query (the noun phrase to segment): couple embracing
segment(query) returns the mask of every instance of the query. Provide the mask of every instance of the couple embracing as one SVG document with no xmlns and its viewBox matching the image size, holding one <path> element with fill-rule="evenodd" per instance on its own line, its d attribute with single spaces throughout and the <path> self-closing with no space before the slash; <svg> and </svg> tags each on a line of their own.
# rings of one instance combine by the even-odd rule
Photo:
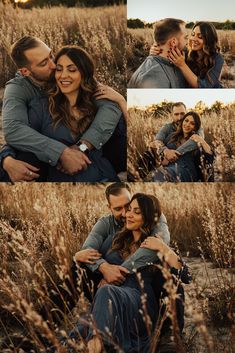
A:
<svg viewBox="0 0 235 353">
<path fill-rule="evenodd" d="M 39 39 L 31 36 L 25 36 L 14 43 L 11 49 L 11 57 L 18 70 L 16 76 L 6 84 L 3 102 L 3 126 L 4 136 L 7 143 L 0 151 L 0 181 L 63 181 L 94 182 L 119 181 L 118 173 L 126 170 L 126 104 L 124 97 L 113 89 L 99 84 L 95 77 L 95 65 L 90 55 L 83 49 L 77 46 L 65 46 L 58 51 L 55 57 L 49 47 Z"/>
<path fill-rule="evenodd" d="M 218 36 L 213 23 L 200 21 L 194 25 L 189 36 L 185 27 L 185 22 L 181 20 L 172 18 L 167 18 L 160 21 L 156 22 L 154 29 L 154 37 L 155 43 L 150 50 L 150 54 L 132 76 L 128 85 L 129 88 L 222 88 L 220 78 L 224 60 L 220 53 L 220 49 L 218 43 Z"/>
<path fill-rule="evenodd" d="M 157 329 L 161 332 L 161 339 L 155 352 L 176 352 L 176 348 L 171 338 L 172 321 L 167 317 L 165 305 L 161 302 L 170 295 L 165 286 L 167 274 L 170 286 L 174 287 L 177 294 L 174 300 L 177 320 L 176 327 L 178 336 L 182 332 L 184 324 L 184 292 L 181 282 L 187 283 L 191 280 L 187 267 L 180 257 L 169 247 L 170 237 L 166 219 L 162 211 L 158 199 L 153 195 L 141 193 L 134 194 L 131 198 L 129 185 L 123 183 L 113 183 L 106 188 L 106 196 L 111 214 L 99 219 L 88 236 L 80 251 L 75 254 L 74 259 L 79 270 L 83 269 L 85 293 L 91 302 L 91 307 L 85 318 L 80 318 L 74 331 L 69 334 L 76 342 L 83 338 L 87 340 L 89 353 L 100 353 L 104 347 L 109 352 L 116 352 L 118 347 L 124 352 L 149 352 L 153 348 L 154 336 Z M 87 285 L 90 280 L 91 283 L 89 287 L 94 289 L 94 297 L 87 292 Z M 160 317 L 166 317 L 163 323 L 159 328 Z M 65 346 L 69 343 L 65 341 Z"/>
</svg>

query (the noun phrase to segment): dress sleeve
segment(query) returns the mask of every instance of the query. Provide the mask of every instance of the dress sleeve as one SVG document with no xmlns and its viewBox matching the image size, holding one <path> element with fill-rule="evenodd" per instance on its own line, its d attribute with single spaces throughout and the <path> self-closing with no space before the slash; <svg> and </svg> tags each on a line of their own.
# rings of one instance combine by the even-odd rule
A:
<svg viewBox="0 0 235 353">
<path fill-rule="evenodd" d="M 224 61 L 224 60 L 221 54 L 217 54 L 215 57 L 215 63 L 213 67 L 209 69 L 205 77 L 201 79 L 202 78 L 198 78 L 198 88 L 223 88 L 219 80 L 223 65 Z"/>
</svg>

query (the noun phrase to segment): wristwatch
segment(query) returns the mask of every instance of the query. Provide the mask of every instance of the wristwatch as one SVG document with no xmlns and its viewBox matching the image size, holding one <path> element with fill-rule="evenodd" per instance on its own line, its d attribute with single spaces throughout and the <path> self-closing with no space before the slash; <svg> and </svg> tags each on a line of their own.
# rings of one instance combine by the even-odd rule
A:
<svg viewBox="0 0 235 353">
<path fill-rule="evenodd" d="M 84 143 L 79 143 L 77 144 L 80 151 L 84 153 L 87 153 L 89 150 L 88 146 Z"/>
</svg>

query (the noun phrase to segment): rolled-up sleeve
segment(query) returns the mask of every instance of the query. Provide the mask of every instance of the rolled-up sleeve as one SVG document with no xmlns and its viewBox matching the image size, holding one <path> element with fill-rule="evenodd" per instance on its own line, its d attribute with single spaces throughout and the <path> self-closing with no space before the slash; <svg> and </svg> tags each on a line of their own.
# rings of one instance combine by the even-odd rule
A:
<svg viewBox="0 0 235 353">
<path fill-rule="evenodd" d="M 162 213 L 157 224 L 157 225 L 154 230 L 155 230 L 156 233 L 154 235 L 160 234 L 160 235 L 165 243 L 168 245 L 169 245 L 170 241 L 170 234 L 167 222 L 167 220 L 164 214 Z"/>
<path fill-rule="evenodd" d="M 10 146 L 6 144 L 1 148 L 0 153 L 0 165 L 2 168 L 2 163 L 5 157 L 10 156 L 14 158 L 16 157 L 16 151 Z"/>
<path fill-rule="evenodd" d="M 224 60 L 221 54 L 217 54 L 215 57 L 215 62 L 214 66 L 210 69 L 208 71 L 205 77 L 206 78 L 198 78 L 198 88 L 222 88 L 222 86 L 219 80 L 220 78 L 221 73 L 224 61 Z"/>
<path fill-rule="evenodd" d="M 105 218 L 101 218 L 94 226 L 89 234 L 87 238 L 82 246 L 81 250 L 88 249 L 90 248 L 99 251 L 103 243 L 108 236 L 109 234 L 109 226 L 108 222 Z M 106 262 L 102 257 L 96 261 L 95 264 L 84 264 L 93 272 L 97 270 L 101 263 Z"/>
<path fill-rule="evenodd" d="M 3 102 L 3 130 L 5 139 L 7 143 L 16 149 L 27 152 L 31 152 L 35 154 L 39 160 L 50 164 L 53 166 L 57 164 L 59 158 L 66 146 L 63 144 L 57 141 L 42 135 L 34 129 L 30 127 L 29 123 L 27 105 L 28 103 L 24 91 L 24 87 L 21 87 L 13 83 L 11 83 L 6 86 Z"/>
<path fill-rule="evenodd" d="M 118 105 L 111 101 L 104 99 L 95 101 L 98 108 L 95 118 L 93 122 L 87 131 L 82 135 L 81 140 L 86 140 L 92 144 L 97 150 L 101 149 L 104 144 L 109 140 L 113 133 L 121 117 L 122 113 Z"/>
</svg>

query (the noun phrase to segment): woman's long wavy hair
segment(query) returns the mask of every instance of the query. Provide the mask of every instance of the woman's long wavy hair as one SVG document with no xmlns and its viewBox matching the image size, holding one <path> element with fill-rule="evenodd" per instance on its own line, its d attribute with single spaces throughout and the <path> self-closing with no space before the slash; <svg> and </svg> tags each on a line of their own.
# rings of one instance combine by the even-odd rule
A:
<svg viewBox="0 0 235 353">
<path fill-rule="evenodd" d="M 184 138 L 183 129 L 182 127 L 183 123 L 183 122 L 188 116 L 192 116 L 195 124 L 195 130 L 190 133 L 187 137 L 188 140 L 190 137 L 191 136 L 199 130 L 201 126 L 201 120 L 199 114 L 193 111 L 190 112 L 186 113 L 180 122 L 175 133 L 173 133 L 171 138 L 169 142 L 179 143 L 182 138 Z"/>
<path fill-rule="evenodd" d="M 200 21 L 196 23 L 193 27 L 192 32 L 198 25 L 203 39 L 203 46 L 202 51 L 198 52 L 192 50 L 191 41 L 189 39 L 189 53 L 187 62 L 189 66 L 196 76 L 203 78 L 205 77 L 209 69 L 214 66 L 215 62 L 215 58 L 214 57 L 216 53 L 220 52 L 220 48 L 218 45 L 218 36 L 215 27 L 212 23 Z"/>
<path fill-rule="evenodd" d="M 68 100 L 64 94 L 60 90 L 56 84 L 55 78 L 52 83 L 53 86 L 48 89 L 49 97 L 49 109 L 53 122 L 54 127 L 61 123 L 67 127 L 77 135 L 83 133 L 89 126 L 93 120 L 96 112 L 96 108 L 94 104 L 93 94 L 94 94 L 97 88 L 97 83 L 94 77 L 95 68 L 93 60 L 85 50 L 77 46 L 66 46 L 59 50 L 55 57 L 55 65 L 61 56 L 66 55 L 77 67 L 81 75 L 81 83 L 79 89 L 77 100 L 75 104 L 82 116 L 78 121 L 78 125 L 75 132 L 70 121 L 72 120 L 70 105 Z"/>
<path fill-rule="evenodd" d="M 142 233 L 138 245 L 140 245 L 142 241 L 146 238 L 151 235 L 151 231 L 156 225 L 161 215 L 161 207 L 159 201 L 155 196 L 142 193 L 137 193 L 131 198 L 130 205 L 133 200 L 137 200 L 143 219 L 143 225 L 141 228 Z M 130 247 L 133 242 L 134 238 L 131 230 L 128 230 L 125 226 L 124 229 L 115 235 L 112 245 L 111 251 L 118 251 L 120 255 L 124 258 L 128 256 L 131 252 Z"/>
</svg>

